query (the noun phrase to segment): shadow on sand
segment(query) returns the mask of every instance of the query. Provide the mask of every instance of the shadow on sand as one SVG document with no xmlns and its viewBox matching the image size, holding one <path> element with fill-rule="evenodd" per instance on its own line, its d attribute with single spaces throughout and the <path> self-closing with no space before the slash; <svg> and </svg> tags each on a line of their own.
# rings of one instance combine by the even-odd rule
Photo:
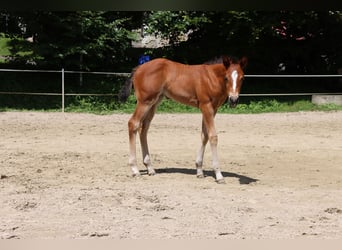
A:
<svg viewBox="0 0 342 250">
<path fill-rule="evenodd" d="M 177 168 L 171 167 L 173 168 L 163 168 L 155 169 L 156 173 L 159 174 L 171 174 L 178 173 L 183 174 L 192 175 L 196 176 L 196 169 L 181 168 Z M 251 183 L 257 182 L 259 180 L 247 176 L 241 175 L 234 173 L 222 171 L 222 175 L 225 177 L 238 178 L 240 184 L 243 185 L 247 185 Z M 204 170 L 204 175 L 207 176 L 212 176 L 214 179 L 215 177 L 214 171 L 208 171 Z M 141 171 L 141 174 L 147 174 L 147 171 Z"/>
</svg>

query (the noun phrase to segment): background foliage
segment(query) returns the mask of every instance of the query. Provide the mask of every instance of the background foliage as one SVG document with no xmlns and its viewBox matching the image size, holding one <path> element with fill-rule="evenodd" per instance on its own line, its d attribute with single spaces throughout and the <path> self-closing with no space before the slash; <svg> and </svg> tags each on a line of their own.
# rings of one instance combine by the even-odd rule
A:
<svg viewBox="0 0 342 250">
<path fill-rule="evenodd" d="M 164 57 L 184 63 L 197 64 L 223 54 L 238 56 L 245 55 L 250 59 L 246 74 L 336 74 L 341 65 L 342 37 L 342 16 L 340 11 L 211 11 L 148 11 L 144 12 L 124 11 L 77 11 L 59 12 L 43 11 L 21 12 L 11 12 L 1 11 L 0 16 L 0 68 L 38 69 L 58 69 L 89 71 L 130 72 L 138 63 L 138 57 L 147 53 L 151 58 Z M 305 92 L 342 92 L 341 80 L 333 79 L 318 80 L 314 79 L 247 79 L 243 88 L 244 93 Z M 11 74 L 1 72 L 0 91 L 60 92 L 59 75 Z M 94 77 L 83 75 L 72 75 L 66 81 L 69 93 L 117 93 L 125 79 L 110 77 Z M 1 95 L 0 106 L 57 107 L 59 101 L 53 102 L 48 98 L 27 97 L 23 98 Z M 169 45 L 155 48 L 134 48 L 131 43 L 141 35 L 145 36 L 151 33 L 168 41 Z M 115 98 L 92 98 L 88 101 L 106 103 L 113 109 L 119 106 L 114 104 Z M 70 105 L 80 104 L 80 98 L 70 98 Z M 257 100 L 249 98 L 244 100 L 246 103 Z"/>
</svg>

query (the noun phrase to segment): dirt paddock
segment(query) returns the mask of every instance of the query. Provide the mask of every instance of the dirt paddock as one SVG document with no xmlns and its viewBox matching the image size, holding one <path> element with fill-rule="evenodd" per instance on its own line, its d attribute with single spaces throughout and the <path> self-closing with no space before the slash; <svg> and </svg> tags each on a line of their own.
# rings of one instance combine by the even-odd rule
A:
<svg viewBox="0 0 342 250">
<path fill-rule="evenodd" d="M 207 148 L 204 165 L 206 177 L 198 180 L 195 175 L 195 157 L 200 144 L 201 114 L 157 114 L 152 123 L 149 135 L 149 145 L 157 175 L 152 177 L 146 175 L 141 160 L 140 145 L 138 153 L 139 166 L 143 174 L 141 178 L 133 178 L 127 165 L 128 148 L 127 122 L 130 115 L 118 114 L 101 116 L 91 114 L 23 112 L 0 112 L 0 239 L 52 239 L 97 238 L 122 239 L 245 239 L 342 238 L 342 112 L 311 112 L 238 115 L 218 114 L 215 120 L 219 138 L 219 153 L 221 168 L 227 184 L 216 184 L 211 169 L 211 150 Z"/>
</svg>

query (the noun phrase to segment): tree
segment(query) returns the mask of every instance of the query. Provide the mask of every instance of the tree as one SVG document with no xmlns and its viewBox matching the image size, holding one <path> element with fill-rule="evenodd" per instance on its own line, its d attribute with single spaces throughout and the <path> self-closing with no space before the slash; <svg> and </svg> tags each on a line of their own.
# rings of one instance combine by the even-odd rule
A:
<svg viewBox="0 0 342 250">
<path fill-rule="evenodd" d="M 133 26 L 139 23 L 134 19 L 139 19 L 139 14 L 135 12 L 104 12 L 100 11 L 56 12 L 38 11 L 32 12 L 16 13 L 12 14 L 12 18 L 20 18 L 23 28 L 20 37 L 17 31 L 9 34 L 13 37 L 12 48 L 12 54 L 16 55 L 16 59 L 20 61 L 33 61 L 37 64 L 44 67 L 65 67 L 71 69 L 80 69 L 80 61 L 84 70 L 100 68 L 104 70 L 120 64 L 128 60 L 125 56 L 125 52 L 130 46 L 131 40 L 135 38 L 131 30 Z M 22 37 L 33 36 L 33 43 L 22 42 Z M 19 54 L 18 52 L 26 49 L 33 52 L 29 54 Z"/>
<path fill-rule="evenodd" d="M 324 73 L 331 72 L 336 73 L 337 68 L 341 66 L 342 36 L 342 16 L 340 11 L 229 11 L 188 12 L 184 11 L 159 11 L 149 13 L 147 20 L 148 31 L 170 39 L 171 47 L 162 52 L 177 60 L 190 63 L 202 62 L 211 57 L 223 54 L 241 55 L 246 53 L 253 62 L 248 69 L 255 73 L 277 73 L 279 64 L 282 63 L 286 64 L 286 72 L 293 73 Z M 179 42 L 180 35 L 188 32 L 191 31 L 186 42 Z"/>
<path fill-rule="evenodd" d="M 340 11 L 188 11 L 107 12 L 93 11 L 63 12 L 55 12 L 38 11 L 34 12 L 2 12 L 0 24 L 2 30 L 16 38 L 22 38 L 13 41 L 12 58 L 16 58 L 26 62 L 33 62 L 46 67 L 64 67 L 74 69 L 112 69 L 122 65 L 131 65 L 132 56 L 131 42 L 134 38 L 133 30 L 144 26 L 146 32 L 161 36 L 169 40 L 170 46 L 153 51 L 153 56 L 166 56 L 187 63 L 199 63 L 222 54 L 239 55 L 248 55 L 251 61 L 249 71 L 253 73 L 279 73 L 279 64 L 285 65 L 285 73 L 336 73 L 337 68 L 341 67 L 342 25 L 342 16 Z M 21 39 L 33 35 L 33 43 L 26 42 Z"/>
<path fill-rule="evenodd" d="M 152 11 L 147 13 L 146 17 L 144 20 L 146 23 L 146 32 L 159 36 L 163 37 L 164 39 L 168 39 L 170 44 L 173 45 L 177 44 L 179 41 L 183 39 L 184 34 L 197 30 L 202 24 L 210 21 L 206 16 L 204 12 L 186 11 Z"/>
</svg>

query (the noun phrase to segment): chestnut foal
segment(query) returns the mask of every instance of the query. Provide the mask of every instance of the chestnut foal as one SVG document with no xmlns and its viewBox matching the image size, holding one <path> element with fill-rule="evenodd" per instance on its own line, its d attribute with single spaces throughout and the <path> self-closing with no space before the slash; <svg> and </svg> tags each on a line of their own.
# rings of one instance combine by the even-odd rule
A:
<svg viewBox="0 0 342 250">
<path fill-rule="evenodd" d="M 229 104 L 233 109 L 237 105 L 240 91 L 244 76 L 243 70 L 247 63 L 247 58 L 243 57 L 238 60 L 224 56 L 218 60 L 208 63 L 197 65 L 187 65 L 161 58 L 155 59 L 141 65 L 134 69 L 131 76 L 127 81 L 121 92 L 121 100 L 125 100 L 129 96 L 133 83 L 137 102 L 136 108 L 128 123 L 129 137 L 129 165 L 131 168 L 134 176 L 141 176 L 137 166 L 136 153 L 136 138 L 137 132 L 139 132 L 143 158 L 143 163 L 146 167 L 149 175 L 154 175 L 155 171 L 152 165 L 147 140 L 147 133 L 152 119 L 161 100 L 165 96 L 183 104 L 199 108 L 202 113 L 202 134 L 201 132 L 202 143 L 197 155 L 196 161 L 197 177 L 204 177 L 202 168 L 205 146 L 209 140 L 212 154 L 212 166 L 215 172 L 216 180 L 219 183 L 224 183 L 224 179 L 219 167 L 219 162 L 217 152 L 218 137 L 215 129 L 214 118 L 219 107 L 228 99 Z"/>
</svg>

